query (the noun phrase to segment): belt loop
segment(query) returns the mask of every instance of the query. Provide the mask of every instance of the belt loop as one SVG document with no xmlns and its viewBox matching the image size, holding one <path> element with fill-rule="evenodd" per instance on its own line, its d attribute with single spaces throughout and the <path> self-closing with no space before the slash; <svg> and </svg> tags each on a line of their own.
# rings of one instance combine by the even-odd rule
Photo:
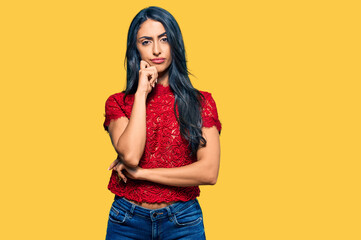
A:
<svg viewBox="0 0 361 240">
<path fill-rule="evenodd" d="M 171 217 L 172 216 L 172 212 L 169 206 L 166 207 L 168 214 L 168 216 Z"/>
<path fill-rule="evenodd" d="M 130 210 L 131 215 L 133 215 L 135 207 L 136 207 L 136 205 L 132 203 L 132 206 Z"/>
</svg>

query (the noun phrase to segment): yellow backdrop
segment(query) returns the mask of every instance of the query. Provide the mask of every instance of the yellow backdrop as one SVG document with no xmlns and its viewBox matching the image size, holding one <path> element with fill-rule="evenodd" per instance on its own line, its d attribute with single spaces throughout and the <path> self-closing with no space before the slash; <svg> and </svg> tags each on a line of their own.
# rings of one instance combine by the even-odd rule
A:
<svg viewBox="0 0 361 240">
<path fill-rule="evenodd" d="M 116 156 L 108 136 L 102 127 L 105 101 L 109 95 L 123 90 L 125 86 L 124 61 L 127 31 L 131 20 L 142 8 L 153 5 L 163 7 L 173 14 L 182 29 L 190 71 L 196 76 L 190 78 L 197 89 L 211 92 L 216 102 L 223 128 L 221 136 L 221 170 L 216 186 L 202 186 L 199 200 L 203 209 L 206 234 L 208 240 L 231 239 L 254 240 L 361 239 L 360 224 L 360 79 L 360 6 L 354 1 L 173 1 L 4 1 L 0 7 L 1 33 L 0 55 L 1 99 L 1 174 L 1 224 L 0 239 L 95 239 L 104 239 L 109 210 L 114 196 L 107 188 L 110 172 L 106 169 Z"/>
</svg>

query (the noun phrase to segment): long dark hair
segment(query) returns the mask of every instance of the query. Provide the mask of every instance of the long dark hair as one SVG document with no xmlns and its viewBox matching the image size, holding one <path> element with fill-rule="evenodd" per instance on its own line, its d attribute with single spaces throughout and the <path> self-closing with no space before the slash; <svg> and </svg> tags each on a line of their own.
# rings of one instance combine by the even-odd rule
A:
<svg viewBox="0 0 361 240">
<path fill-rule="evenodd" d="M 137 91 L 141 58 L 136 45 L 136 37 L 141 24 L 148 19 L 150 19 L 161 22 L 166 31 L 168 42 L 171 48 L 172 61 L 169 67 L 169 86 L 175 96 L 174 113 L 179 124 L 181 134 L 189 143 L 190 156 L 195 156 L 199 146 L 204 147 L 207 142 L 202 136 L 201 97 L 204 99 L 204 97 L 198 90 L 193 87 L 189 78 L 188 74 L 192 75 L 187 68 L 184 44 L 182 35 L 178 24 L 173 16 L 167 10 L 154 6 L 143 9 L 135 16 L 131 23 L 128 31 L 126 56 L 124 64 L 127 63 L 127 84 L 124 97 L 124 102 L 127 94 L 133 94 Z M 176 113 L 176 105 L 178 107 L 179 119 Z"/>
</svg>

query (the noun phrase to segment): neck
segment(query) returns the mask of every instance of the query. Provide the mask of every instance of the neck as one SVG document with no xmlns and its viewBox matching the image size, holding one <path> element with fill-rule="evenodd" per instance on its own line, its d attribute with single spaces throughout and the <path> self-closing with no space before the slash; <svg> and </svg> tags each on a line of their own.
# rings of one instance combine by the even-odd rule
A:
<svg viewBox="0 0 361 240">
<path fill-rule="evenodd" d="M 169 74 L 168 69 L 167 71 L 160 73 L 158 73 L 158 78 L 157 83 L 162 85 L 165 86 L 169 86 L 169 76 L 168 72 Z"/>
</svg>

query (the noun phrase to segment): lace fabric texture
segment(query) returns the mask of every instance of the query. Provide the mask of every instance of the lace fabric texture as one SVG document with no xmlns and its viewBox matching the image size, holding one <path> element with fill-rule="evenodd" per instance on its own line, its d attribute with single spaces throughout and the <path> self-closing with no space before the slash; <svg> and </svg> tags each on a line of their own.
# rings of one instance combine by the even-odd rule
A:
<svg viewBox="0 0 361 240">
<path fill-rule="evenodd" d="M 179 125 L 174 114 L 174 95 L 169 86 L 164 86 L 160 84 L 156 84 L 151 93 L 148 94 L 146 105 L 146 142 L 144 152 L 138 165 L 143 168 L 169 168 L 185 166 L 196 161 L 196 157 L 189 157 L 188 143 L 181 135 Z M 182 201 L 187 201 L 195 198 L 200 195 L 200 190 L 198 186 L 188 187 L 178 187 L 165 185 L 147 181 L 135 180 L 128 178 L 127 183 L 120 181 L 117 172 L 113 170 L 109 181 L 108 188 L 111 192 L 119 196 L 123 196 L 128 199 L 140 202 L 157 203 L 161 202 Z M 103 125 L 104 129 L 108 132 L 108 127 L 111 120 L 126 116 L 129 120 L 134 100 L 134 95 L 127 95 L 125 102 L 123 100 L 124 93 L 120 92 L 112 95 L 106 100 L 105 109 L 105 119 Z M 220 134 L 222 128 L 221 123 L 218 118 L 216 103 L 209 92 L 199 91 L 204 95 L 205 100 L 202 104 L 202 117 L 203 127 L 209 127 L 216 126 Z M 176 115 L 178 116 L 178 110 L 176 107 Z"/>
</svg>

